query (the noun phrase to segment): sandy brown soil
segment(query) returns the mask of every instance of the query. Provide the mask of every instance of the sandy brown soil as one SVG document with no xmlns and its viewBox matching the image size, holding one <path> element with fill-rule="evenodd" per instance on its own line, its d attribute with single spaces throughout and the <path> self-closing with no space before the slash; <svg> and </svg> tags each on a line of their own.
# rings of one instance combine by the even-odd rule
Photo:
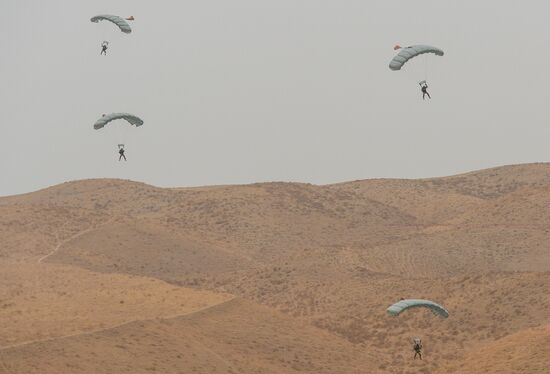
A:
<svg viewBox="0 0 550 374">
<path fill-rule="evenodd" d="M 195 313 L 166 320 L 139 321 L 95 333 L 27 345 L 5 352 L 4 361 L 5 369 L 9 372 L 42 373 L 76 372 L 111 373 L 157 372 L 162 373 L 235 373 L 250 372 L 273 373 L 295 373 L 307 371 L 313 373 L 332 373 L 336 370 L 348 373 L 362 373 L 365 366 L 375 358 L 349 342 L 307 324 L 297 322 L 285 315 L 256 304 L 237 299 L 233 299 Z"/>
<path fill-rule="evenodd" d="M 475 351 L 471 351 L 466 355 L 466 359 L 458 365 L 450 366 L 447 370 L 459 373 L 543 373 L 549 372 L 549 367 L 548 360 L 550 356 L 550 325 L 524 330 L 504 337 Z"/>
<path fill-rule="evenodd" d="M 419 180 L 367 180 L 324 186 L 289 183 L 275 183 L 197 188 L 162 189 L 126 180 L 88 180 L 66 183 L 29 194 L 0 198 L 0 370 L 9 373 L 195 372 L 350 373 L 545 372 L 550 340 L 550 164 L 532 164 L 497 168 L 450 177 Z M 445 304 L 451 315 L 443 321 L 424 310 L 414 310 L 393 319 L 384 310 L 401 297 L 426 298 Z M 412 360 L 411 337 L 421 336 L 425 346 L 425 360 Z"/>
</svg>

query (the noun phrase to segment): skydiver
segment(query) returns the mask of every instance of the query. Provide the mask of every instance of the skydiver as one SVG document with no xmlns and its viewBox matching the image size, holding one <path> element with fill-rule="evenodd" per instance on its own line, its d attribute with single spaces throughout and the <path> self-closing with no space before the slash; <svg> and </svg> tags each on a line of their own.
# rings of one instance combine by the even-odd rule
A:
<svg viewBox="0 0 550 374">
<path fill-rule="evenodd" d="M 427 95 L 430 100 L 431 98 L 431 97 L 427 90 L 428 86 L 426 82 L 427 81 L 423 81 L 418 84 L 421 86 L 421 90 L 423 95 L 423 100 L 425 100 L 425 96 Z"/>
<path fill-rule="evenodd" d="M 124 147 L 119 145 L 119 152 L 118 152 L 120 156 L 119 155 L 119 160 L 120 162 L 123 157 L 126 162 L 127 160 L 124 153 L 125 153 Z"/>
<path fill-rule="evenodd" d="M 106 53 L 108 46 L 109 43 L 107 41 L 103 41 L 101 45 L 102 49 L 100 53 L 100 55 L 106 55 Z"/>
<path fill-rule="evenodd" d="M 417 354 L 420 358 L 421 361 L 422 359 L 422 349 L 423 347 L 420 339 L 418 338 L 416 338 L 412 341 L 414 342 L 413 349 L 415 353 L 414 356 L 415 361 L 417 356 Z"/>
</svg>

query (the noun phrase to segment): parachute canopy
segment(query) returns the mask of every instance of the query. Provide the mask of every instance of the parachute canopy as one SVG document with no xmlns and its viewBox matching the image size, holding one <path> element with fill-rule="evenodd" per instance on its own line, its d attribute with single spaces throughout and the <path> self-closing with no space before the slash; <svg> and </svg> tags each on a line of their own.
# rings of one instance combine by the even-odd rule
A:
<svg viewBox="0 0 550 374">
<path fill-rule="evenodd" d="M 100 119 L 98 119 L 94 125 L 94 129 L 98 130 L 104 127 L 105 125 L 114 120 L 123 119 L 130 123 L 131 125 L 135 125 L 137 127 L 143 125 L 143 121 L 138 117 L 131 114 L 125 113 L 112 113 L 107 115 L 103 115 Z"/>
<path fill-rule="evenodd" d="M 98 15 L 96 16 L 91 18 L 91 22 L 97 23 L 100 21 L 105 20 L 109 21 L 113 23 L 120 28 L 121 31 L 128 34 L 132 32 L 130 25 L 122 18 L 118 16 L 112 15 Z"/>
<path fill-rule="evenodd" d="M 407 300 L 402 300 L 390 306 L 387 310 L 388 313 L 393 316 L 397 316 L 402 312 L 410 308 L 422 307 L 430 309 L 434 314 L 442 318 L 448 318 L 449 314 L 447 310 L 442 306 L 436 303 L 429 300 L 417 299 L 405 299 Z"/>
<path fill-rule="evenodd" d="M 414 45 L 401 49 L 399 53 L 390 61 L 389 68 L 392 70 L 400 70 L 406 62 L 415 57 L 422 54 L 428 53 L 432 53 L 438 56 L 443 56 L 444 54 L 443 50 L 432 46 L 426 45 Z"/>
</svg>

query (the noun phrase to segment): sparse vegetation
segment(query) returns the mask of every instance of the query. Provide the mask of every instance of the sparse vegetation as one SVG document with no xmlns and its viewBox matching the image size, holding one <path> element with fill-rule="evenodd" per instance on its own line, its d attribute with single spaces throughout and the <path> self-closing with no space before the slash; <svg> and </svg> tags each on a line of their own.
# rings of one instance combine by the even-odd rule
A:
<svg viewBox="0 0 550 374">
<path fill-rule="evenodd" d="M 235 372 L 400 373 L 473 372 L 473 362 L 482 367 L 519 367 L 538 360 L 548 349 L 549 300 L 547 296 L 550 285 L 550 213 L 550 166 L 539 164 L 504 168 L 430 180 L 383 180 L 361 181 L 328 186 L 282 183 L 187 189 L 162 189 L 128 181 L 92 180 L 62 184 L 36 193 L 0 199 L 0 304 L 2 359 L 9 372 L 28 372 L 39 366 L 44 373 L 68 370 L 91 373 L 101 365 L 117 365 L 113 372 L 131 371 L 137 366 L 148 372 Z M 443 322 L 427 312 L 416 310 L 398 318 L 387 317 L 384 309 L 402 296 L 434 299 L 447 306 L 452 316 Z M 410 337 L 421 334 L 426 345 L 426 360 L 411 361 Z M 45 355 L 59 357 L 42 367 Z M 538 373 L 535 363 L 528 372 Z"/>
</svg>

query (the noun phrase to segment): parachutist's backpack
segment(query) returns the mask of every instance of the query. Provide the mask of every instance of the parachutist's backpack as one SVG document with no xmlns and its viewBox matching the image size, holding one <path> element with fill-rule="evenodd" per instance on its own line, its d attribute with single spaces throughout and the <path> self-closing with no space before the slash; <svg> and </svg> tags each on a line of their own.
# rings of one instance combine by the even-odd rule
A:
<svg viewBox="0 0 550 374">
<path fill-rule="evenodd" d="M 421 350 L 422 348 L 422 344 L 420 339 L 419 338 L 415 338 L 414 341 L 414 350 L 417 351 Z"/>
</svg>

